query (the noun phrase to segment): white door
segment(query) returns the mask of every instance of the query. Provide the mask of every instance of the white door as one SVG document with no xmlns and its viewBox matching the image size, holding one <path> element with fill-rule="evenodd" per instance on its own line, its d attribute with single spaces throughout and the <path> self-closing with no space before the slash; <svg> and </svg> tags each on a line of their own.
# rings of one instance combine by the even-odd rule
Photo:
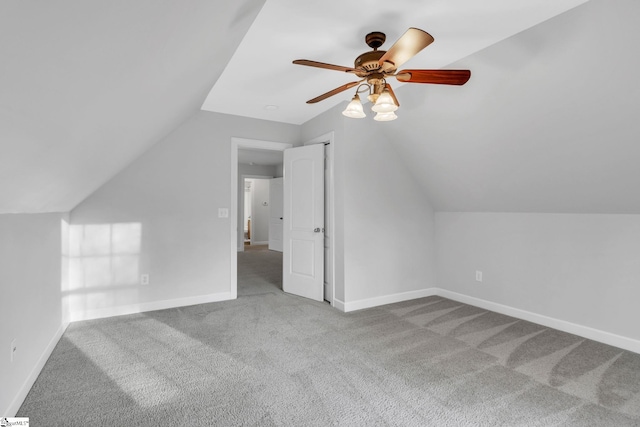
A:
<svg viewBox="0 0 640 427">
<path fill-rule="evenodd" d="M 269 200 L 270 210 L 269 233 L 269 249 L 281 252 L 283 251 L 283 214 L 284 210 L 283 191 L 283 178 L 276 178 L 269 180 Z"/>
<path fill-rule="evenodd" d="M 324 145 L 318 144 L 284 150 L 284 178 L 283 253 L 283 291 L 319 301 L 324 301 Z"/>
</svg>

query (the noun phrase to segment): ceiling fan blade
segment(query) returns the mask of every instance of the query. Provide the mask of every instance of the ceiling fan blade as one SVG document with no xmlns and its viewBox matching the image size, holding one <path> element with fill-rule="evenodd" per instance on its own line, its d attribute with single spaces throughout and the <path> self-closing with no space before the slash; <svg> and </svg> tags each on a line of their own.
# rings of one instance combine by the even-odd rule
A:
<svg viewBox="0 0 640 427">
<path fill-rule="evenodd" d="M 438 84 L 457 85 L 464 85 L 469 79 L 472 73 L 468 70 L 402 70 L 395 75 L 396 79 L 401 82 Z"/>
<path fill-rule="evenodd" d="M 404 63 L 430 44 L 434 41 L 433 37 L 425 31 L 412 27 L 407 30 L 378 61 L 381 66 L 384 62 L 390 62 L 394 64 L 397 69 L 399 67 Z"/>
<path fill-rule="evenodd" d="M 315 61 L 301 59 L 299 60 L 294 60 L 292 64 L 302 65 L 320 68 L 340 71 L 347 72 L 355 72 L 356 70 L 352 68 L 319 62 Z"/>
<path fill-rule="evenodd" d="M 399 107 L 400 105 L 398 100 L 390 84 L 386 83 L 385 86 L 385 88 L 387 88 L 395 104 Z"/>
<path fill-rule="evenodd" d="M 316 103 L 332 96 L 349 89 L 356 86 L 361 83 L 362 79 L 361 81 L 359 81 L 348 83 L 339 87 L 319 96 L 308 101 L 306 103 L 311 104 Z"/>
</svg>

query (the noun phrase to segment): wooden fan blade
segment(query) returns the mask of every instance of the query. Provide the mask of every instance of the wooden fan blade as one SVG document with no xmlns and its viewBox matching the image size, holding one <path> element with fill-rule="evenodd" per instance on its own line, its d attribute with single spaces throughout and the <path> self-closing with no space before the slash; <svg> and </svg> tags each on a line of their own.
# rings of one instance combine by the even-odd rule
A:
<svg viewBox="0 0 640 427">
<path fill-rule="evenodd" d="M 464 85 L 469 79 L 472 73 L 468 70 L 402 70 L 395 75 L 396 79 L 401 82 L 420 83 L 438 84 L 457 85 Z"/>
<path fill-rule="evenodd" d="M 388 90 L 390 95 L 394 101 L 395 104 L 399 107 L 400 105 L 398 100 L 390 84 L 386 83 L 385 86 Z"/>
<path fill-rule="evenodd" d="M 430 44 L 435 40 L 431 35 L 424 31 L 416 28 L 409 28 L 391 47 L 379 60 L 379 64 L 381 65 L 385 62 L 390 62 L 394 64 L 397 69 L 399 67 L 404 63 Z"/>
<path fill-rule="evenodd" d="M 311 104 L 316 103 L 332 96 L 349 89 L 358 85 L 361 81 L 358 81 L 354 82 L 348 83 L 339 87 L 319 96 L 308 101 L 306 103 Z"/>
<path fill-rule="evenodd" d="M 293 63 L 294 64 L 309 66 L 314 67 L 334 70 L 346 72 L 355 72 L 356 70 L 352 68 L 319 62 L 315 61 L 301 59 L 299 60 L 294 60 Z"/>
</svg>

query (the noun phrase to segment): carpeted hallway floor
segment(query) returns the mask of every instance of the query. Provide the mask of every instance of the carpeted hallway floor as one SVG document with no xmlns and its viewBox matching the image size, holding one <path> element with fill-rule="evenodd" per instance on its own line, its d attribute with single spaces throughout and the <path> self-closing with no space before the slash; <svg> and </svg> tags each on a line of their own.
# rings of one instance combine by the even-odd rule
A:
<svg viewBox="0 0 640 427">
<path fill-rule="evenodd" d="M 268 251 L 248 251 L 238 255 L 238 300 L 75 323 L 69 326 L 18 413 L 36 426 L 186 425 L 193 426 L 330 426 L 640 426 L 640 355 L 446 299 L 431 297 L 345 314 L 325 304 L 287 295 L 280 290 L 280 254 Z"/>
<path fill-rule="evenodd" d="M 267 245 L 250 246 L 246 244 L 244 252 L 238 252 L 238 297 L 252 295 L 268 293 L 282 290 L 282 252 L 270 251 Z"/>
</svg>

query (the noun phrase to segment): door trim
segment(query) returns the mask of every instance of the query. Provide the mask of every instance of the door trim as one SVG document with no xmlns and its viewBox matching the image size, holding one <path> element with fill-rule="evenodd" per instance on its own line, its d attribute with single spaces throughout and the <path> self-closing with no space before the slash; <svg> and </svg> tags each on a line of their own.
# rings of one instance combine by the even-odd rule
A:
<svg viewBox="0 0 640 427">
<path fill-rule="evenodd" d="M 329 158 L 329 181 L 330 193 L 329 200 L 330 206 L 329 211 L 331 227 L 329 231 L 330 241 L 331 242 L 330 259 L 324 261 L 331 263 L 332 298 L 330 302 L 331 306 L 335 308 L 335 303 L 336 299 L 335 295 L 336 281 L 335 283 L 336 274 L 335 251 L 336 242 L 335 239 L 335 191 L 334 168 L 334 156 L 335 150 L 334 135 L 334 131 L 331 131 L 305 142 L 304 145 L 321 144 L 319 143 L 329 144 L 328 156 Z"/>
<path fill-rule="evenodd" d="M 238 149 L 241 148 L 283 151 L 288 148 L 292 148 L 293 144 L 289 143 L 250 139 L 235 137 L 231 137 L 231 187 L 230 224 L 230 293 L 231 299 L 237 299 L 237 254 L 238 222 Z"/>
</svg>

